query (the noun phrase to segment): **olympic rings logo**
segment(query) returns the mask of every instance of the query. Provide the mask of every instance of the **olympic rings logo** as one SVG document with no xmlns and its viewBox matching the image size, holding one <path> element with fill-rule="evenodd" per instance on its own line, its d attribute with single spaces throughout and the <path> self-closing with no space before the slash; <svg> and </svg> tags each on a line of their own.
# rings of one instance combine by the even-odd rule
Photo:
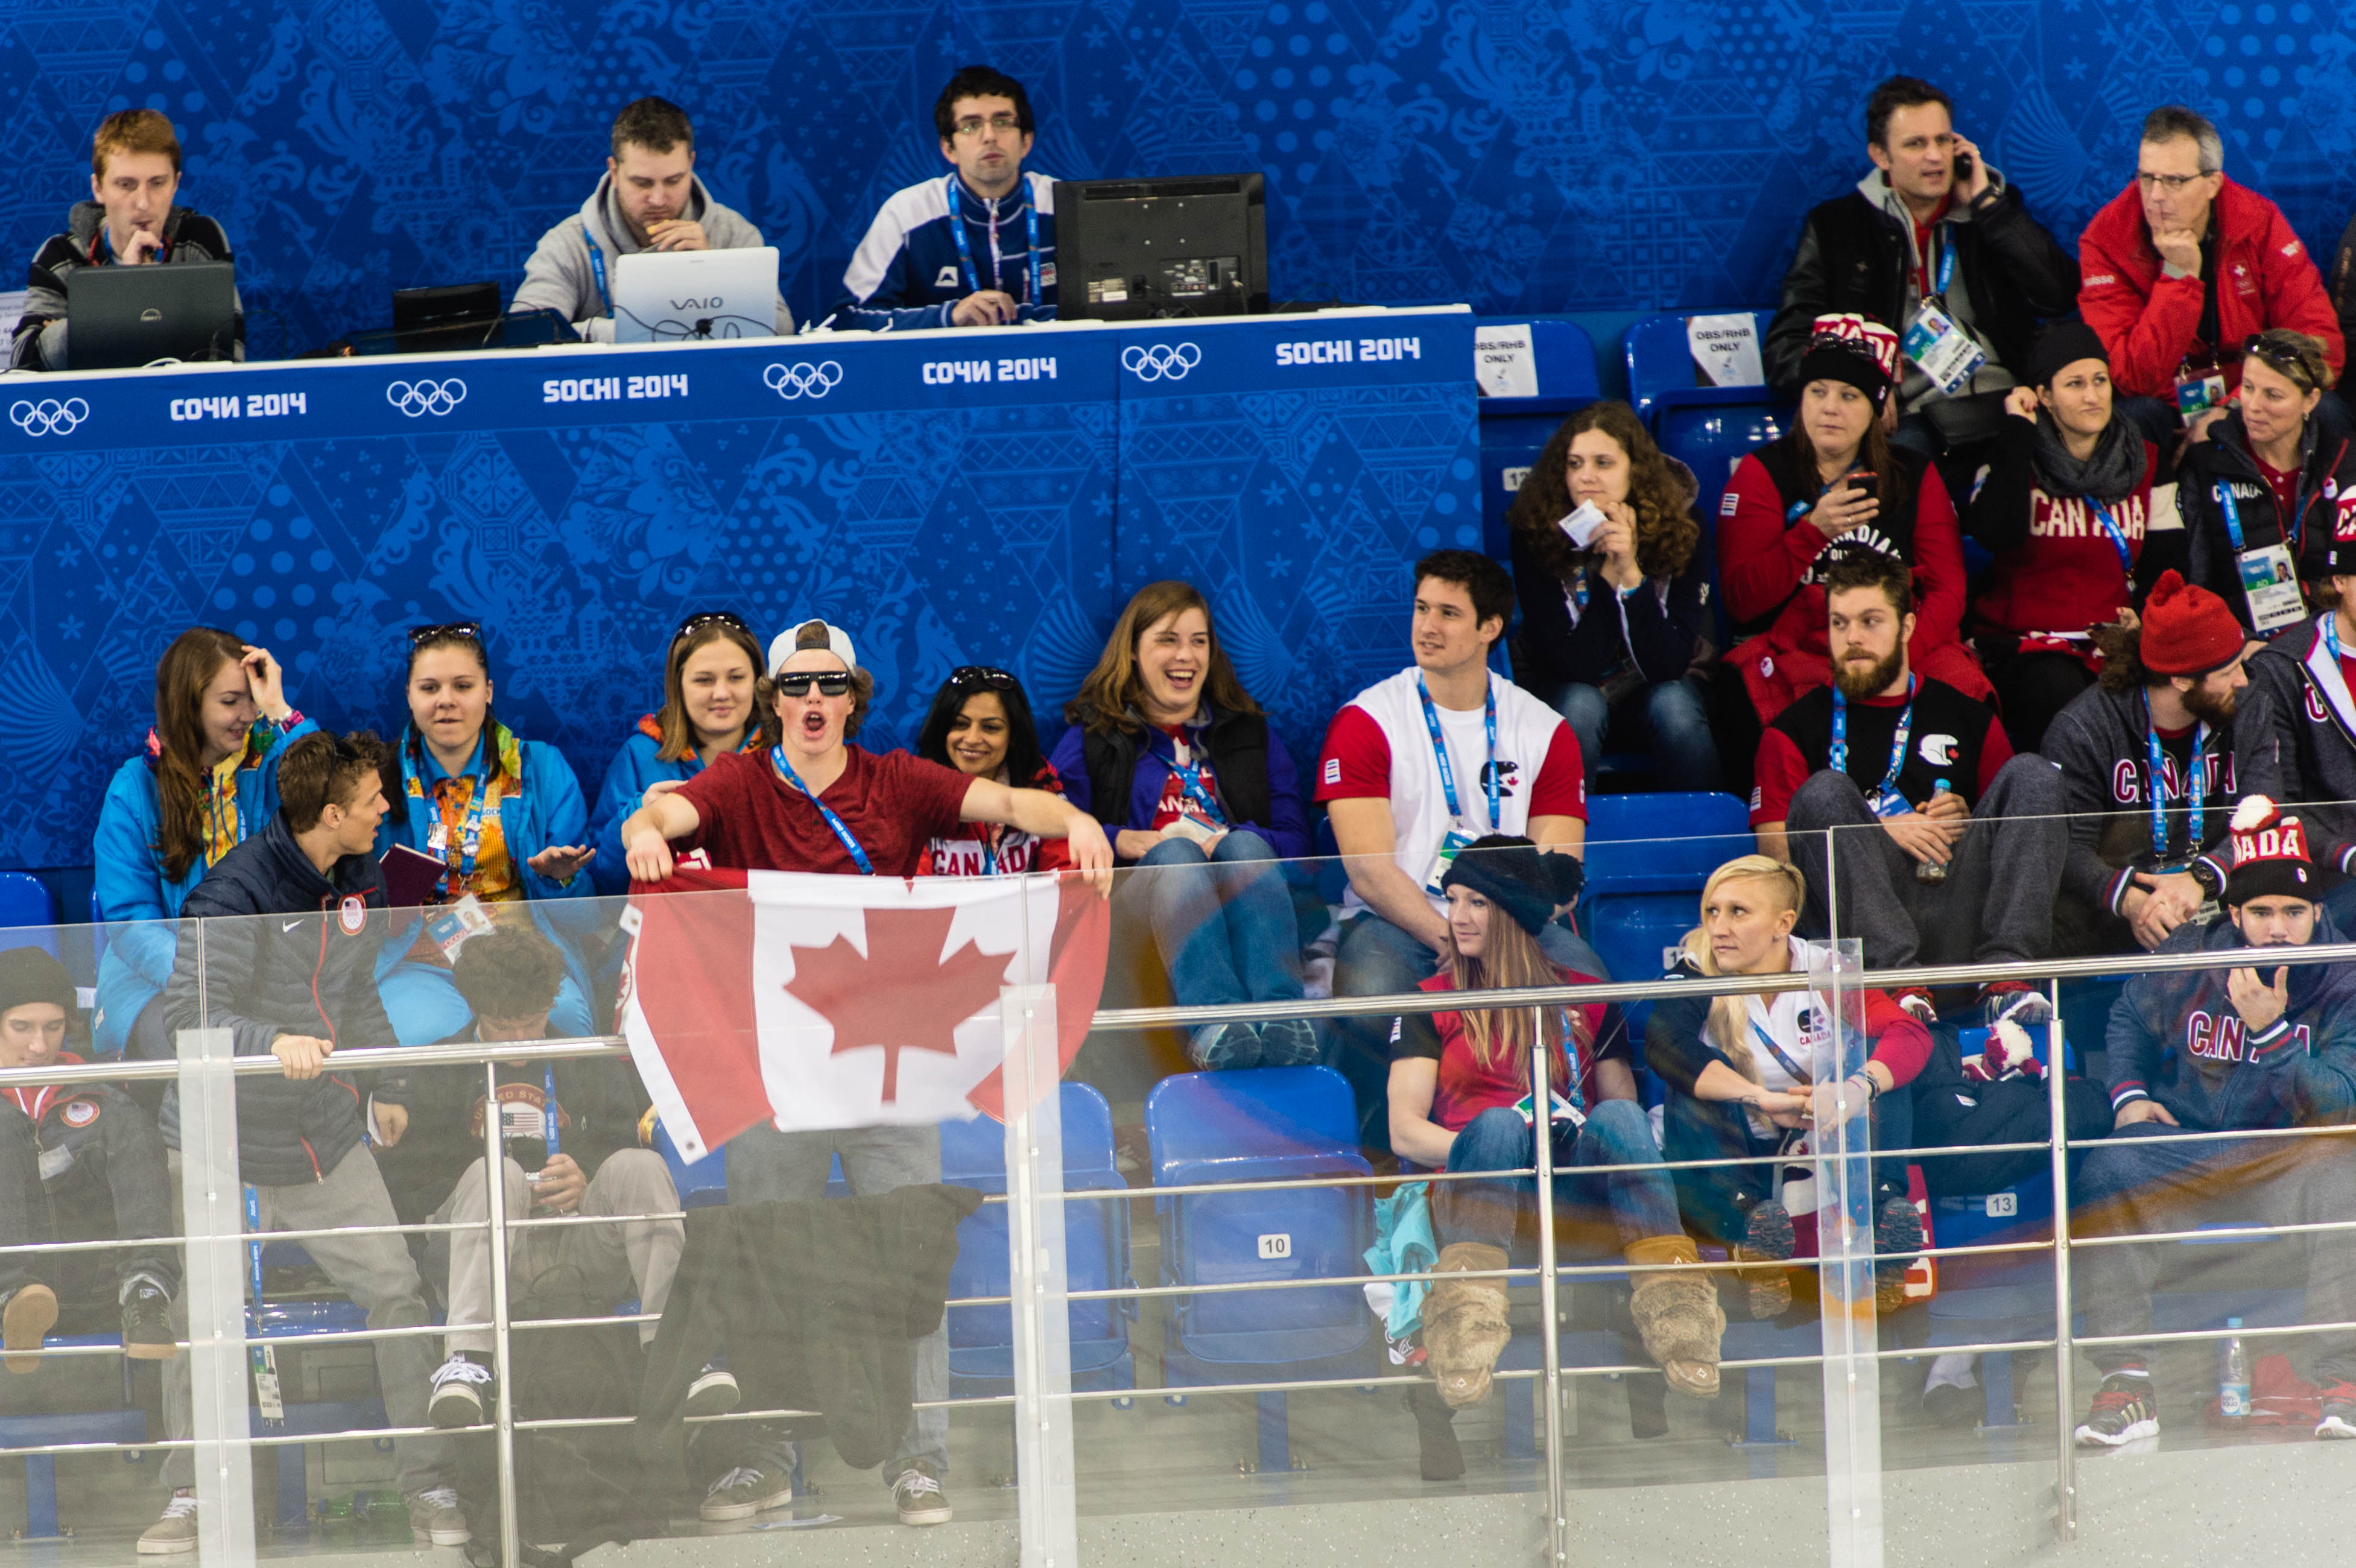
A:
<svg viewBox="0 0 2356 1568">
<path fill-rule="evenodd" d="M 1124 368 L 1143 381 L 1181 380 L 1201 362 L 1202 353 L 1198 347 L 1191 343 L 1175 345 L 1132 346 L 1123 350 L 1120 361 Z"/>
<path fill-rule="evenodd" d="M 842 380 L 843 371 L 839 363 L 830 360 L 814 364 L 771 364 L 763 372 L 763 382 L 782 399 L 788 400 L 807 397 L 814 400 L 824 397 Z"/>
<path fill-rule="evenodd" d="M 464 380 L 453 378 L 444 381 L 423 379 L 413 382 L 397 380 L 389 384 L 386 389 L 386 400 L 407 417 L 415 418 L 424 414 L 446 415 L 466 398 L 467 389 Z"/>
<path fill-rule="evenodd" d="M 90 416 L 90 407 L 84 400 L 77 397 L 59 401 L 54 399 L 43 399 L 38 401 L 18 400 L 10 408 L 10 422 L 32 437 L 70 433 Z"/>
</svg>

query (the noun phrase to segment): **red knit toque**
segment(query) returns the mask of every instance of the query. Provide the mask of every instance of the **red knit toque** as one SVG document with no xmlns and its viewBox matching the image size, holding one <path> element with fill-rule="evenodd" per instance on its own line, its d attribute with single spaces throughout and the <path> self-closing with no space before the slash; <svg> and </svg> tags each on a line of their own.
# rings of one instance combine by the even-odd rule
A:
<svg viewBox="0 0 2356 1568">
<path fill-rule="evenodd" d="M 2187 583 L 2175 569 L 2165 571 L 2151 589 L 2142 612 L 2139 658 L 2146 670 L 2156 676 L 2200 677 L 2229 664 L 2240 655 L 2247 636 L 2237 619 L 2220 596 L 2200 586 Z"/>
</svg>

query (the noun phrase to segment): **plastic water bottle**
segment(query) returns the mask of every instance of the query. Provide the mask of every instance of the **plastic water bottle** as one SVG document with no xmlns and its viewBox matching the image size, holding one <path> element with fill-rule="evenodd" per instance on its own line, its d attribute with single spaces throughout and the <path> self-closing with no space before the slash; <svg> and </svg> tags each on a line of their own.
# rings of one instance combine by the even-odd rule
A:
<svg viewBox="0 0 2356 1568">
<path fill-rule="evenodd" d="M 2248 1357 L 2240 1335 L 2235 1334 L 2224 1340 L 2220 1352 L 2220 1376 L 2219 1404 L 2221 1416 L 2229 1421 L 2245 1421 L 2253 1412 L 2251 1375 Z M 2226 1327 L 2236 1331 L 2243 1327 L 2240 1317 L 2229 1317 Z"/>
<path fill-rule="evenodd" d="M 1915 876 L 1919 883 L 1933 885 L 1944 883 L 1949 874 L 1949 865 L 1946 861 L 1919 862 L 1915 866 Z M 1933 801 L 1952 793 L 1949 780 L 1944 777 L 1934 780 Z"/>
</svg>

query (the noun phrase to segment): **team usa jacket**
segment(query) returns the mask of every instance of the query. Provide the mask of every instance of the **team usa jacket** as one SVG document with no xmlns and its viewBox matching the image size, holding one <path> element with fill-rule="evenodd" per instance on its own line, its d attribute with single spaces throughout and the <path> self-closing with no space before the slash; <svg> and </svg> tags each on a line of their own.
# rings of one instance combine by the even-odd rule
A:
<svg viewBox="0 0 2356 1568">
<path fill-rule="evenodd" d="M 1055 320 L 1057 296 L 1052 179 L 1026 171 L 1013 192 L 995 200 L 975 195 L 955 173 L 904 188 L 887 199 L 854 253 L 844 275 L 845 293 L 819 325 L 880 331 L 948 327 L 954 304 L 980 289 L 995 288 L 1014 298 L 1020 321 Z M 967 248 L 961 254 L 952 226 L 953 198 L 966 226 Z M 1036 210 L 1037 263 L 1033 268 L 1030 233 Z"/>
<path fill-rule="evenodd" d="M 2262 982 L 2274 978 L 2258 950 L 2249 949 L 2231 919 L 2222 915 L 2205 927 L 2188 922 L 2159 946 L 2161 954 L 2205 950 L 2221 955 L 2216 968 L 2148 973 L 2131 978 L 2111 1013 L 2105 1040 L 2114 1110 L 2144 1097 L 2158 1100 L 2186 1131 L 2239 1130 L 2292 1125 L 2298 1114 L 2293 1093 L 2295 1069 L 2311 1058 L 2356 1056 L 2356 965 L 2342 963 L 2286 966 L 2289 1002 L 2284 1016 L 2265 1030 L 2248 1031 L 2227 995 L 2231 965 L 2255 966 Z M 2319 910 L 2312 939 L 2318 945 L 2345 941 L 2327 913 Z"/>
</svg>

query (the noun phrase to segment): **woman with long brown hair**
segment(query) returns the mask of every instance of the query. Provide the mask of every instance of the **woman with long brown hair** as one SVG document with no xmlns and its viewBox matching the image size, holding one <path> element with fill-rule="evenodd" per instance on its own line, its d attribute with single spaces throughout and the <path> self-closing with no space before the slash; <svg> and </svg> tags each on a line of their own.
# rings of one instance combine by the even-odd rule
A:
<svg viewBox="0 0 2356 1568">
<path fill-rule="evenodd" d="M 1676 1186 L 1685 1220 L 1704 1238 L 1728 1245 L 1748 1272 L 1751 1317 L 1774 1317 L 1790 1305 L 1790 1280 L 1781 1264 L 1795 1252 L 1793 1223 L 1775 1180 L 1782 1157 L 1800 1158 L 1805 1139 L 1840 1121 L 1869 1115 L 1875 1151 L 1912 1147 L 1912 1085 L 1930 1058 L 1933 1043 L 1923 1023 L 1882 990 L 1864 991 L 1860 1009 L 1869 1054 L 1862 1067 L 1843 1073 L 1831 1008 L 1821 993 L 1802 987 L 1787 991 L 1718 997 L 1667 996 L 1657 1003 L 1647 1028 L 1647 1063 L 1668 1084 L 1663 1147 L 1671 1161 L 1750 1158 L 1754 1163 L 1677 1170 Z M 1700 901 L 1701 924 L 1687 935 L 1674 976 L 1781 974 L 1808 968 L 1806 946 L 1793 935 L 1805 896 L 1801 875 L 1791 864 L 1755 853 L 1724 863 L 1707 880 Z M 1885 1313 L 1902 1304 L 1904 1271 L 1923 1244 L 1920 1218 L 1908 1196 L 1903 1153 L 1872 1160 L 1877 1296 Z"/>
<path fill-rule="evenodd" d="M 1387 1092 L 1391 1146 L 1405 1165 L 1452 1172 L 1527 1170 L 1536 1161 L 1532 1056 L 1542 1040 L 1548 1066 L 1547 1102 L 1559 1258 L 1622 1257 L 1639 1268 L 1631 1307 L 1646 1349 L 1679 1392 L 1711 1399 L 1719 1391 L 1719 1339 L 1726 1319 L 1679 1221 L 1676 1193 L 1639 1102 L 1625 1022 L 1616 1003 L 1403 1014 L 1395 1028 Z M 1576 900 L 1582 874 L 1577 857 L 1544 854 L 1526 837 L 1489 835 L 1461 849 L 1443 877 L 1452 951 L 1421 990 L 1463 993 L 1592 982 L 1549 962 L 1537 939 L 1559 905 Z M 1427 1478 L 1447 1478 L 1463 1468 L 1450 1426 L 1452 1412 L 1486 1396 L 1495 1359 L 1507 1339 L 1504 1279 L 1436 1279 L 1421 1307 L 1421 1335 L 1434 1384 L 1411 1390 Z M 1430 1199 L 1441 1276 L 1506 1269 L 1537 1202 L 1534 1177 L 1433 1183 Z M 1623 1168 L 1590 1176 L 1582 1167 Z"/>
<path fill-rule="evenodd" d="M 744 621 L 728 611 L 700 611 L 685 616 L 672 634 L 665 663 L 663 705 L 655 712 L 642 717 L 607 769 L 591 820 L 590 838 L 598 852 L 588 871 L 601 896 L 626 894 L 629 883 L 619 825 L 644 804 L 650 792 L 659 794 L 698 773 L 719 755 L 760 748 L 766 727 L 757 689 L 765 665 L 764 650 Z"/>
<path fill-rule="evenodd" d="M 1717 755 L 1696 670 L 1714 656 L 1699 527 L 1690 512 L 1697 486 L 1689 469 L 1661 453 L 1628 404 L 1611 400 L 1580 409 L 1563 422 L 1525 479 L 1508 514 L 1512 565 L 1523 617 L 1519 643 L 1525 684 L 1562 714 L 1577 736 L 1590 783 L 1609 731 L 1616 725 L 1645 732 L 1663 788 L 1705 792 L 1718 788 Z"/>
<path fill-rule="evenodd" d="M 1189 1006 L 1298 1000 L 1302 996 L 1299 931 L 1290 893 L 1277 861 L 1306 857 L 1311 840 L 1293 763 L 1218 645 L 1207 601 L 1188 582 L 1164 581 L 1140 589 L 1121 613 L 1098 662 L 1065 711 L 1072 724 L 1050 758 L 1070 802 L 1105 825 L 1119 861 L 1137 865 L 1115 897 L 1116 953 L 1145 953 L 1135 926 L 1145 923 L 1175 1003 Z M 1318 1057 L 1315 1031 L 1305 1019 L 1220 1024 L 1195 1030 L 1188 1055 L 1203 1070 L 1306 1064 Z"/>
<path fill-rule="evenodd" d="M 270 653 L 224 631 L 200 626 L 185 630 L 167 646 L 157 665 L 154 723 L 142 752 L 121 765 L 107 792 L 93 845 L 98 915 L 115 929 L 100 966 L 93 1044 L 99 1054 L 167 1058 L 174 1053 L 161 1024 L 160 997 L 174 964 L 176 936 L 168 923 L 213 862 L 269 822 L 277 810 L 275 767 L 286 741 L 316 729 L 287 704 L 280 667 Z"/>
</svg>

